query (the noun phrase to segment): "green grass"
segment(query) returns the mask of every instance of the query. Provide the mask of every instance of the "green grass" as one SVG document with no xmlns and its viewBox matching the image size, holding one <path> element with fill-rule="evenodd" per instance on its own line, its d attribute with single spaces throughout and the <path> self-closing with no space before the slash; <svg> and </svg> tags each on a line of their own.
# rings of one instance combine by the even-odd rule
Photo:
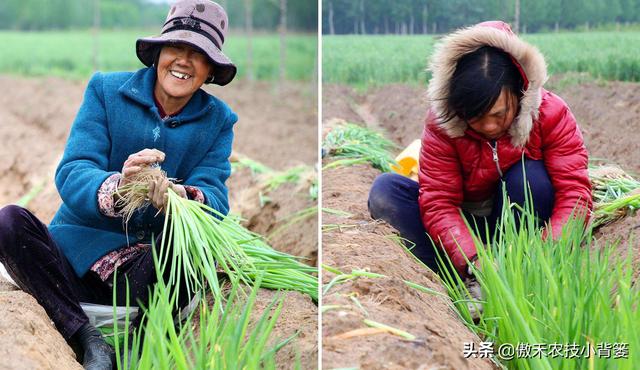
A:
<svg viewBox="0 0 640 370">
<path fill-rule="evenodd" d="M 427 56 L 431 53 L 434 43 L 433 37 L 427 36 L 331 36 L 323 35 L 322 45 L 323 49 L 323 57 L 322 62 L 324 83 L 344 83 L 355 86 L 376 86 L 398 82 L 405 83 L 424 84 L 427 79 L 425 71 Z"/>
<path fill-rule="evenodd" d="M 90 30 L 73 31 L 22 32 L 8 31 L 0 31 L 0 38 L 3 46 L 0 52 L 0 73 L 34 76 L 45 76 L 52 75 L 75 79 L 86 79 L 93 73 L 93 38 Z M 99 36 L 99 71 L 134 71 L 144 66 L 137 58 L 135 52 L 135 42 L 137 38 L 157 34 L 157 30 L 102 30 Z M 310 80 L 315 77 L 313 69 L 317 55 L 317 39 L 315 35 L 294 34 L 287 37 L 287 62 L 286 75 L 289 80 Z M 261 34 L 253 37 L 253 61 L 255 78 L 262 80 L 278 79 L 279 63 L 279 37 L 275 34 Z M 228 36 L 223 51 L 238 65 L 238 77 L 243 78 L 247 72 L 247 39 L 244 35 L 234 34 Z"/>
<path fill-rule="evenodd" d="M 269 174 L 263 182 L 263 186 L 265 186 L 268 193 L 275 190 L 282 185 L 286 183 L 292 183 L 297 184 L 301 179 L 302 173 L 314 171 L 312 167 L 304 165 L 289 168 L 289 169 Z"/>
<path fill-rule="evenodd" d="M 433 51 L 435 40 L 433 36 L 323 36 L 323 83 L 344 83 L 360 88 L 395 83 L 406 83 L 424 86 L 430 77 L 425 71 L 428 59 Z M 573 33 L 557 33 L 523 35 L 525 40 L 537 46 L 544 54 L 551 74 L 571 72 L 586 72 L 595 77 L 607 80 L 640 81 L 640 60 L 637 56 L 640 52 L 640 32 L 601 32 Z"/>
</svg>

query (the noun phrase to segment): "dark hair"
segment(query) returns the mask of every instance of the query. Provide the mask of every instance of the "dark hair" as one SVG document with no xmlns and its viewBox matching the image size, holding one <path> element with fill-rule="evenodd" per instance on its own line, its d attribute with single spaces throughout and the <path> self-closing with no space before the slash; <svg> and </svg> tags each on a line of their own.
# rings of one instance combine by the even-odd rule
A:
<svg viewBox="0 0 640 370">
<path fill-rule="evenodd" d="M 522 97 L 524 86 L 523 77 L 509 54 L 497 48 L 484 46 L 475 51 L 465 55 L 458 60 L 455 71 L 452 77 L 447 98 L 447 108 L 442 118 L 445 122 L 451 120 L 456 116 L 465 121 L 482 116 L 490 110 L 498 99 L 503 88 L 507 88 L 518 100 Z"/>
<path fill-rule="evenodd" d="M 154 46 L 154 48 L 152 52 L 153 58 L 153 66 L 157 69 L 159 62 L 160 53 L 163 46 L 163 44 L 158 45 L 160 46 Z"/>
</svg>

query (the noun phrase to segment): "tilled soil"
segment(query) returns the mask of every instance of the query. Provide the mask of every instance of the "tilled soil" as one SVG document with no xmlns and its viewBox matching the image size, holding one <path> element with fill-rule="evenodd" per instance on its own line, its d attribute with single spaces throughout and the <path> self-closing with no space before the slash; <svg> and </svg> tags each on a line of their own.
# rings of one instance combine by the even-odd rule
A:
<svg viewBox="0 0 640 370">
<path fill-rule="evenodd" d="M 318 248 L 317 213 L 317 200 L 310 196 L 310 189 L 313 179 L 318 177 L 314 167 L 309 166 L 308 170 L 302 175 L 299 183 L 286 183 L 273 190 L 269 190 L 263 185 L 264 176 L 252 175 L 250 170 L 245 168 L 240 170 L 231 177 L 228 183 L 230 188 L 237 189 L 231 196 L 232 213 L 242 215 L 245 221 L 242 223 L 249 229 L 261 235 L 267 236 L 272 246 L 281 251 L 304 258 L 303 262 L 313 266 L 317 265 Z"/>
<path fill-rule="evenodd" d="M 369 186 L 373 180 L 380 172 L 368 166 L 360 165 L 353 167 L 332 169 L 323 172 L 323 208 L 344 211 L 350 215 L 339 215 L 323 212 L 323 228 L 332 230 L 323 232 L 323 264 L 337 268 L 344 273 L 349 273 L 353 270 L 362 269 L 388 276 L 384 278 L 359 278 L 336 285 L 323 295 L 323 346 L 322 350 L 323 368 L 402 369 L 492 369 L 493 365 L 486 359 L 466 359 L 463 355 L 464 343 L 474 343 L 478 347 L 479 338 L 468 330 L 448 303 L 449 299 L 421 292 L 406 285 L 404 279 L 447 294 L 433 272 L 426 270 L 390 238 L 394 235 L 393 229 L 386 224 L 372 220 L 368 213 L 366 204 Z M 366 328 L 364 318 L 403 330 L 415 336 L 416 340 L 410 341 L 388 333 L 362 335 L 346 338 L 354 330 Z M 323 276 L 323 285 L 328 284 L 335 275 L 324 271 Z"/>
<path fill-rule="evenodd" d="M 10 284 L 4 282 L 0 288 L 0 355 L 2 359 L 0 363 L 0 369 L 9 370 L 58 369 L 68 369 L 79 370 L 83 368 L 76 360 L 74 352 L 67 344 L 61 334 L 57 331 L 44 310 L 31 295 L 18 290 Z"/>
<path fill-rule="evenodd" d="M 29 204 L 28 208 L 47 224 L 61 203 L 53 181 L 55 169 L 61 157 L 70 128 L 81 102 L 86 82 L 75 82 L 57 78 L 23 78 L 0 75 L 0 86 L 11 86 L 11 91 L 0 95 L 0 157 L 0 207 L 15 202 L 33 188 L 42 185 L 43 189 Z M 284 83 L 278 95 L 272 84 L 261 82 L 248 83 L 235 80 L 231 85 L 224 87 L 206 87 L 209 92 L 223 99 L 241 117 L 234 129 L 234 150 L 277 170 L 282 170 L 302 164 L 313 167 L 317 160 L 317 99 L 309 83 Z M 73 353 L 55 329 L 40 306 L 27 294 L 17 291 L 0 291 L 0 309 L 4 313 L 0 318 L 3 357 L 0 368 L 15 369 L 71 369 L 80 368 Z M 253 220 L 249 227 L 264 235 L 285 224 L 291 214 L 316 204 L 308 196 L 308 185 L 302 185 L 298 188 L 287 185 L 269 195 L 273 202 L 264 210 L 253 199 L 240 196 L 243 192 L 256 193 L 260 185 L 252 179 L 248 171 L 232 174 L 228 184 L 232 209 L 241 211 L 244 218 Z M 300 329 L 301 334 L 277 355 L 279 368 L 294 368 L 298 350 L 303 369 L 315 368 L 317 361 L 317 306 L 307 296 L 290 292 L 275 330 L 280 338 L 290 336 Z M 315 264 L 317 256 L 317 215 L 300 220 L 292 227 L 282 229 L 271 241 L 275 248 L 306 257 L 309 264 Z M 261 308 L 271 301 L 272 292 L 260 292 L 257 304 Z M 19 339 L 37 337 L 37 342 Z M 2 289 L 11 287 L 6 284 L 0 284 Z"/>
<path fill-rule="evenodd" d="M 279 369 L 295 369 L 298 362 L 302 369 L 317 369 L 318 357 L 318 310 L 316 305 L 306 296 L 298 292 L 285 292 L 279 293 L 272 290 L 261 289 L 257 296 L 252 318 L 256 319 L 275 298 L 279 298 L 283 295 L 283 307 L 280 313 L 280 318 L 270 336 L 268 346 L 274 346 L 295 335 L 295 339 L 276 353 L 276 363 Z"/>
<path fill-rule="evenodd" d="M 624 261 L 628 256 L 630 250 L 631 254 L 631 265 L 633 269 L 632 281 L 637 284 L 640 273 L 640 214 L 637 214 L 632 217 L 626 217 L 610 224 L 601 227 L 595 232 L 594 236 L 598 242 L 593 248 L 603 248 L 615 246 L 616 250 L 612 255 L 612 262 L 614 257 L 618 261 Z"/>
<path fill-rule="evenodd" d="M 478 359 L 465 359 L 462 354 L 464 342 L 478 342 L 478 338 L 468 330 L 443 298 L 419 292 L 403 284 L 402 279 L 409 280 L 441 292 L 445 291 L 432 272 L 421 266 L 388 236 L 396 232 L 385 223 L 373 221 L 367 211 L 366 201 L 370 186 L 379 172 L 368 165 L 322 171 L 323 207 L 349 212 L 349 217 L 323 213 L 323 263 L 347 273 L 355 269 L 366 269 L 389 277 L 381 279 L 358 278 L 335 286 L 323 296 L 323 306 L 333 305 L 323 313 L 323 368 L 358 367 L 364 369 L 441 369 L 492 368 L 494 364 Z M 577 85 L 561 84 L 553 90 L 569 104 L 582 130 L 591 158 L 605 159 L 609 163 L 616 163 L 628 172 L 640 174 L 640 153 L 637 149 L 640 136 L 640 84 L 617 82 L 588 82 Z M 378 129 L 402 147 L 421 137 L 427 106 L 424 89 L 401 85 L 388 85 L 361 93 L 342 85 L 324 85 L 323 90 L 323 135 L 336 122 L 343 120 Z M 606 241 L 620 241 L 616 255 L 626 255 L 627 242 L 633 243 L 634 266 L 640 262 L 638 242 L 640 223 L 639 217 L 628 217 L 615 223 L 602 227 L 594 235 L 600 246 Z M 412 342 L 390 334 L 361 335 L 345 338 L 352 330 L 365 328 L 364 318 L 384 323 L 415 335 L 418 339 Z M 335 275 L 331 273 L 323 273 L 323 284 L 327 284 Z"/>
</svg>

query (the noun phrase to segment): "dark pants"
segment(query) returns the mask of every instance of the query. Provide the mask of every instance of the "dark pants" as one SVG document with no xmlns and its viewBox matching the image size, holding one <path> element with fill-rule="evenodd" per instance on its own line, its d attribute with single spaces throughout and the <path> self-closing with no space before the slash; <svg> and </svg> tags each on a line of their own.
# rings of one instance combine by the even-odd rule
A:
<svg viewBox="0 0 640 370">
<path fill-rule="evenodd" d="M 401 236 L 409 241 L 407 246 L 415 245 L 411 251 L 414 255 L 434 271 L 438 273 L 437 259 L 434 245 L 428 236 L 422 221 L 418 202 L 419 186 L 417 182 L 403 176 L 391 173 L 385 173 L 376 178 L 370 191 L 368 205 L 371 216 L 375 219 L 382 219 L 398 230 Z M 472 227 L 476 225 L 481 233 L 480 237 L 485 240 L 490 239 L 495 229 L 496 222 L 502 211 L 503 203 L 502 193 L 504 188 L 511 202 L 524 206 L 526 200 L 524 190 L 525 172 L 534 206 L 534 212 L 539 220 L 546 221 L 551 217 L 554 200 L 554 190 L 546 170 L 542 161 L 524 160 L 524 169 L 521 161 L 515 164 L 506 172 L 495 193 L 491 216 L 485 217 L 474 216 L 467 212 L 462 213 Z M 485 225 L 488 226 L 489 235 L 484 235 Z"/>
<path fill-rule="evenodd" d="M 113 305 L 113 291 L 108 282 L 104 282 L 94 273 L 89 271 L 82 278 L 78 277 L 69 263 L 52 239 L 45 225 L 38 220 L 31 212 L 18 206 L 12 205 L 0 209 L 0 261 L 20 288 L 34 297 L 47 313 L 65 339 L 69 340 L 81 325 L 90 321 L 78 303 L 84 302 L 108 305 Z M 148 307 L 149 289 L 157 280 L 151 248 L 149 251 L 120 266 L 115 279 L 117 305 L 124 306 L 126 302 L 126 280 L 129 284 L 129 299 L 131 307 L 137 305 L 138 300 Z M 181 297 L 180 302 L 184 303 L 187 297 Z M 161 243 L 157 242 L 155 246 L 159 249 Z M 180 292 L 186 291 L 182 286 Z"/>
</svg>

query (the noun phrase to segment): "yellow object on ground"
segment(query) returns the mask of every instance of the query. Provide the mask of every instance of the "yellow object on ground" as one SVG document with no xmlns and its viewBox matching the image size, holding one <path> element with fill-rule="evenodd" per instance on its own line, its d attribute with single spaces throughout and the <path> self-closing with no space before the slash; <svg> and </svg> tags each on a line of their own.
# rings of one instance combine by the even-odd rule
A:
<svg viewBox="0 0 640 370">
<path fill-rule="evenodd" d="M 416 139 L 408 146 L 396 157 L 396 161 L 399 165 L 392 165 L 391 167 L 393 171 L 404 176 L 411 178 L 417 181 L 418 177 L 419 160 L 421 144 L 421 139 Z"/>
</svg>

